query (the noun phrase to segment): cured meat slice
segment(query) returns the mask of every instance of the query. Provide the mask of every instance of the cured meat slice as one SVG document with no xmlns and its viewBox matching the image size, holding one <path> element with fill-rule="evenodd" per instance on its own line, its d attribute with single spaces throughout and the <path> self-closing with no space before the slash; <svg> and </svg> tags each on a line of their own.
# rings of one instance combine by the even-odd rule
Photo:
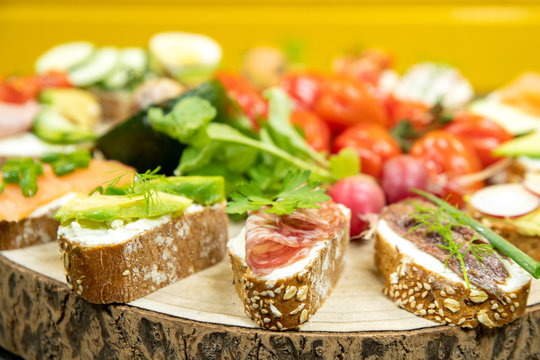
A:
<svg viewBox="0 0 540 360">
<path fill-rule="evenodd" d="M 346 221 L 346 217 L 336 203 L 328 201 L 320 204 L 320 209 L 299 209 L 289 215 L 281 215 L 269 214 L 261 210 L 250 213 L 246 222 L 246 262 L 253 273 L 260 275 L 265 275 L 278 268 L 290 265 L 305 257 L 316 242 L 331 239 L 336 236 Z"/>
</svg>

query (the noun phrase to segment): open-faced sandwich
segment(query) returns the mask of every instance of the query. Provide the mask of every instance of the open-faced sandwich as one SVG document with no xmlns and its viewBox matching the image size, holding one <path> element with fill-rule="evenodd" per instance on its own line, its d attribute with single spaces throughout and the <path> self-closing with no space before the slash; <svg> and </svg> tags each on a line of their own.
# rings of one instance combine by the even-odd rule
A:
<svg viewBox="0 0 540 360">
<path fill-rule="evenodd" d="M 443 324 L 456 325 L 464 327 L 476 327 L 479 323 L 489 327 L 498 327 L 513 321 L 522 315 L 526 308 L 531 278 L 516 262 L 498 251 L 485 238 L 489 235 L 491 239 L 495 234 L 468 217 L 454 208 L 447 205 L 439 207 L 429 202 L 417 199 L 410 199 L 388 206 L 382 213 L 376 229 L 375 255 L 376 265 L 385 278 L 384 293 L 395 301 L 397 305 L 415 314 Z M 518 249 L 507 243 L 512 250 L 508 253 Z M 533 273 L 538 275 L 537 266 Z"/>
<path fill-rule="evenodd" d="M 482 189 L 476 192 L 470 197 L 468 205 L 469 212 L 484 225 L 489 227 L 523 251 L 536 260 L 540 262 L 540 198 L 539 194 L 540 188 L 540 175 L 530 173 L 526 175 L 523 183 L 493 185 Z"/>
<path fill-rule="evenodd" d="M 60 154 L 47 154 L 42 162 L 28 158 L 7 160 L 2 167 L 2 182 L 0 186 L 3 190 L 0 194 L 0 250 L 16 249 L 36 244 L 55 240 L 59 222 L 51 218 L 55 211 L 69 200 L 77 192 L 88 193 L 102 183 L 115 177 L 114 172 L 120 169 L 125 170 L 129 168 L 115 161 L 91 160 L 89 152 L 83 151 L 66 155 Z"/>
<path fill-rule="evenodd" d="M 335 286 L 344 267 L 344 254 L 349 244 L 350 211 L 344 206 L 334 203 L 320 190 L 316 190 L 312 187 L 304 192 L 311 184 L 303 185 L 310 175 L 308 171 L 305 176 L 301 176 L 299 181 L 290 183 L 289 189 L 281 192 L 260 208 L 261 198 L 254 194 L 248 195 L 249 189 L 240 185 L 239 190 L 245 197 L 233 196 L 233 202 L 229 207 L 229 212 L 238 212 L 241 207 L 250 209 L 245 228 L 237 237 L 231 240 L 228 245 L 237 293 L 242 300 L 245 313 L 250 317 L 262 328 L 273 330 L 295 329 L 310 318 L 323 303 Z M 290 193 L 295 190 L 303 194 L 304 200 L 298 201 L 302 198 Z M 290 206 L 287 210 L 280 206 L 287 201 Z M 315 196 L 308 202 L 304 201 L 306 196 Z M 284 189 L 288 187 L 286 178 Z"/>
<path fill-rule="evenodd" d="M 134 175 L 132 183 L 127 186 L 116 186 L 116 180 L 92 195 L 78 194 L 66 204 L 54 215 L 61 223 L 57 234 L 68 285 L 86 300 L 95 303 L 129 302 L 219 262 L 224 256 L 227 239 L 227 218 L 225 210 L 223 177 L 164 177 L 149 173 Z"/>
</svg>

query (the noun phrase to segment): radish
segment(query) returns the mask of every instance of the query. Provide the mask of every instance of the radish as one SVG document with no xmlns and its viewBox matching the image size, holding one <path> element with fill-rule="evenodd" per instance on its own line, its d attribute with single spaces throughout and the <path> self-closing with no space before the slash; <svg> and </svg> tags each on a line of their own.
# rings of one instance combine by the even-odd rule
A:
<svg viewBox="0 0 540 360">
<path fill-rule="evenodd" d="M 525 215 L 537 209 L 540 205 L 540 198 L 529 191 L 521 184 L 503 184 L 486 187 L 476 192 L 471 196 L 470 203 L 475 209 L 484 214 L 491 216 L 503 218 L 508 217 L 517 217 Z"/>
<path fill-rule="evenodd" d="M 383 166 L 381 181 L 381 185 L 384 192 L 389 203 L 393 203 L 409 197 L 417 196 L 409 191 L 413 188 L 423 190 L 427 189 L 429 180 L 427 171 L 422 161 L 409 155 L 399 155 L 388 160 Z"/>
<path fill-rule="evenodd" d="M 540 174 L 538 173 L 527 173 L 523 181 L 523 185 L 526 189 L 527 190 L 538 196 L 540 196 Z"/>
<path fill-rule="evenodd" d="M 344 178 L 333 185 L 329 192 L 329 194 L 335 202 L 345 205 L 351 210 L 351 226 L 350 233 L 351 237 L 357 237 L 363 232 L 369 229 L 370 224 L 369 220 L 369 214 L 378 214 L 383 208 L 385 204 L 385 197 L 381 188 L 371 176 L 361 174 Z"/>
</svg>

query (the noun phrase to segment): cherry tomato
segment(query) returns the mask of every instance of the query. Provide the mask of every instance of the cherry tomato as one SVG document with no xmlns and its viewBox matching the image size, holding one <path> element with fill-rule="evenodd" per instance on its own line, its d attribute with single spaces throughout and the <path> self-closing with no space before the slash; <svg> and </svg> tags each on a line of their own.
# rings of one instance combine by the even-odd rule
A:
<svg viewBox="0 0 540 360">
<path fill-rule="evenodd" d="M 383 107 L 361 82 L 349 78 L 341 77 L 333 77 L 325 81 L 320 94 L 315 104 L 315 110 L 320 117 L 326 120 L 334 131 L 338 131 L 355 124 L 367 122 L 374 123 L 385 126 L 389 123 Z"/>
<path fill-rule="evenodd" d="M 10 77 L 4 80 L 0 85 L 0 102 L 14 103 L 21 104 L 35 98 L 39 93 L 40 87 L 37 76 L 32 76 L 30 77 Z"/>
<path fill-rule="evenodd" d="M 39 85 L 43 90 L 43 88 L 58 87 L 73 87 L 70 81 L 67 73 L 53 70 L 46 73 L 38 76 L 38 81 Z"/>
<path fill-rule="evenodd" d="M 483 167 L 488 166 L 499 160 L 492 155 L 493 150 L 498 147 L 501 143 L 512 139 L 513 135 L 508 132 L 498 124 L 487 118 L 473 114 L 464 112 L 458 115 L 454 118 L 453 122 L 446 126 L 444 130 L 467 140 L 474 149 L 478 156 L 481 162 Z"/>
<path fill-rule="evenodd" d="M 36 98 L 41 90 L 48 87 L 67 87 L 71 86 L 66 73 L 60 72 L 50 72 L 41 75 L 21 76 L 8 77 L 0 83 L 0 102 L 15 103 L 21 104 Z"/>
<path fill-rule="evenodd" d="M 407 120 L 415 130 L 422 130 L 434 120 L 434 116 L 430 111 L 430 107 L 424 103 L 412 101 L 406 101 L 398 99 L 391 95 L 390 95 L 383 101 L 388 114 L 390 125 L 391 128 L 403 120 Z"/>
<path fill-rule="evenodd" d="M 267 104 L 261 95 L 253 85 L 246 79 L 240 75 L 227 73 L 221 73 L 216 76 L 223 84 L 232 100 L 236 102 L 241 109 L 250 120 L 252 125 L 255 130 L 259 129 L 258 119 L 262 117 L 265 118 L 267 115 Z"/>
<path fill-rule="evenodd" d="M 420 159 L 424 162 L 431 182 L 439 189 L 438 194 L 444 197 L 451 195 L 450 201 L 461 206 L 463 195 L 474 192 L 483 186 L 483 181 L 477 181 L 463 184 L 456 180 L 461 176 L 481 171 L 481 163 L 473 148 L 465 141 L 450 133 L 442 130 L 435 130 L 429 132 L 416 142 L 413 145 L 410 151 L 411 155 Z"/>
<path fill-rule="evenodd" d="M 318 151 L 330 152 L 330 140 L 331 134 L 328 125 L 313 112 L 306 110 L 295 110 L 291 115 L 291 123 L 302 128 L 307 142 L 311 147 Z"/>
<path fill-rule="evenodd" d="M 333 69 L 335 73 L 356 79 L 376 86 L 379 82 L 380 77 L 383 71 L 391 67 L 392 63 L 392 59 L 389 54 L 379 49 L 367 49 L 359 56 L 345 56 L 336 58 L 333 63 Z"/>
<path fill-rule="evenodd" d="M 380 177 L 383 163 L 390 158 L 401 153 L 399 145 L 386 128 L 378 124 L 372 123 L 361 123 L 348 128 L 336 138 L 333 147 L 333 152 L 337 153 L 344 148 L 352 148 L 359 154 L 362 172 L 370 175 L 376 178 Z"/>
<path fill-rule="evenodd" d="M 316 100 L 319 94 L 322 82 L 323 82 L 323 76 L 315 73 L 300 73 L 296 74 L 287 74 L 282 77 L 278 85 L 285 90 L 293 100 L 297 108 L 309 109 L 313 109 Z"/>
</svg>

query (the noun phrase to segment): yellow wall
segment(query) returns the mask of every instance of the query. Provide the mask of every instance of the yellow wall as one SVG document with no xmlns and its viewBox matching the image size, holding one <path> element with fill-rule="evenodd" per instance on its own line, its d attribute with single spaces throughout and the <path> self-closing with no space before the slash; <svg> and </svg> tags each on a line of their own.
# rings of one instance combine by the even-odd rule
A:
<svg viewBox="0 0 540 360">
<path fill-rule="evenodd" d="M 304 58 L 311 67 L 326 69 L 333 54 L 355 46 L 379 46 L 394 52 L 400 71 L 415 62 L 423 60 L 441 60 L 458 66 L 480 91 L 485 91 L 508 81 L 524 70 L 540 70 L 540 6 L 531 1 L 445 1 L 431 2 L 426 0 L 406 1 L 299 0 L 293 1 L 232 1 L 217 0 L 183 1 L 164 0 L 143 2 L 135 0 L 97 1 L 76 1 L 0 0 L 0 74 L 30 71 L 37 56 L 51 46 L 61 42 L 82 39 L 92 40 L 101 45 L 146 45 L 151 35 L 157 32 L 173 30 L 200 32 L 214 37 L 224 48 L 224 67 L 238 67 L 243 52 L 251 46 L 260 44 L 281 45 L 287 43 L 304 44 Z"/>
</svg>

